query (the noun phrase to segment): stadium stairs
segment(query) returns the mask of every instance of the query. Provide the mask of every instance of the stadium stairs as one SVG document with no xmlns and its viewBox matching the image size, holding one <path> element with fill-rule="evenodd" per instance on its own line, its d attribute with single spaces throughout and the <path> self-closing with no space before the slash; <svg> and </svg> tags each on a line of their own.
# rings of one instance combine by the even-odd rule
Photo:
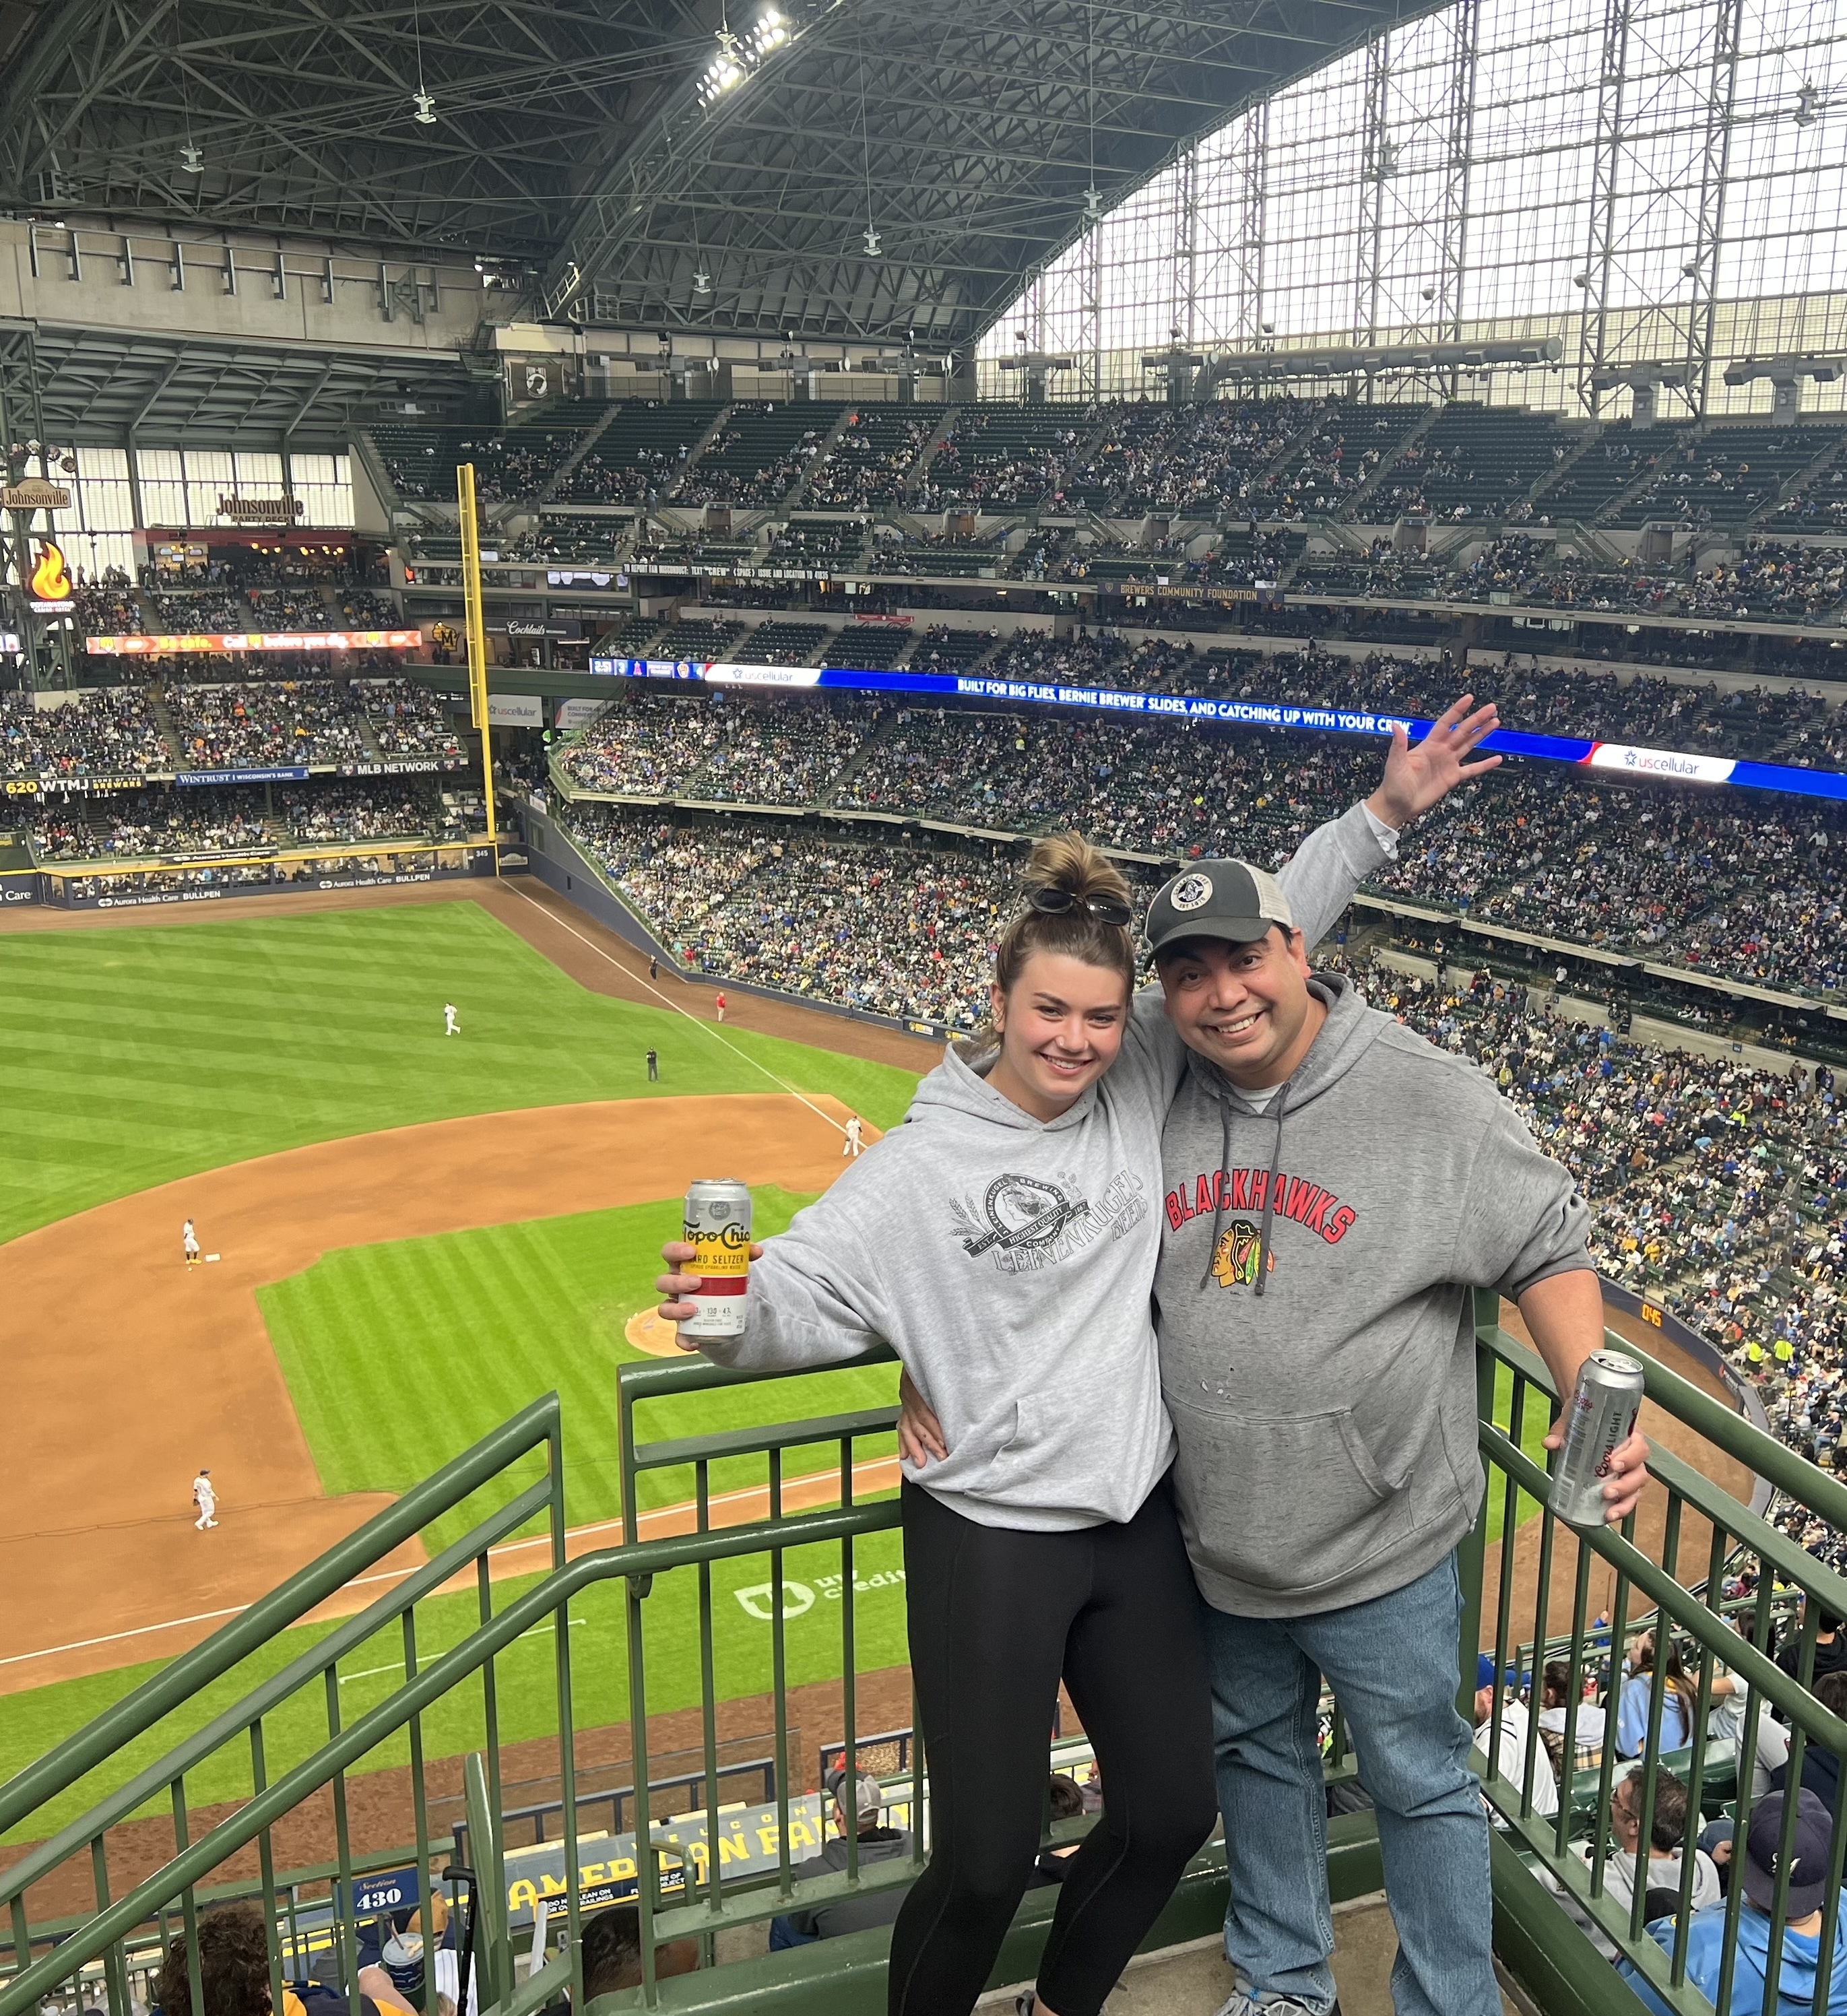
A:
<svg viewBox="0 0 1847 2016">
<path fill-rule="evenodd" d="M 1422 444 L 1438 421 L 1444 409 L 1439 405 L 1432 405 L 1423 418 L 1394 445 L 1348 502 L 1340 515 L 1348 520 L 1364 521 L 1364 507 L 1406 452 Z"/>
<path fill-rule="evenodd" d="M 778 514 L 785 514 L 798 507 L 807 492 L 815 473 L 821 469 L 856 409 L 851 405 L 842 404 L 815 454 L 808 459 L 797 481 L 775 506 Z"/>
<path fill-rule="evenodd" d="M 945 407 L 940 418 L 902 477 L 899 487 L 902 493 L 908 496 L 915 492 L 964 409 L 951 404 Z"/>
<path fill-rule="evenodd" d="M 619 1376 L 621 1531 L 567 1534 L 563 1420 L 556 1395 L 535 1402 L 0 1787 L 0 1833 L 27 1845 L 1 1877 L 0 2016 L 34 2016 L 42 2005 L 131 2016 L 167 1939 L 218 1898 L 254 1899 L 270 1924 L 272 2000 L 301 1972 L 351 1985 L 375 1910 L 354 1887 L 434 1871 L 460 1896 L 472 1885 L 473 1962 L 482 2016 L 531 2016 L 566 1989 L 585 2007 L 577 1935 L 584 1911 L 632 1893 L 642 1924 L 643 1985 L 595 2003 L 599 2016 L 641 2008 L 871 2016 L 884 2005 L 887 1934 L 877 1930 L 771 1954 L 767 1922 L 786 1911 L 908 1883 L 926 1850 L 915 1827 L 913 1856 L 797 1881 L 794 1829 L 814 1842 L 815 1769 L 790 1741 L 788 1625 L 815 1604 L 792 1604 L 785 1551 L 825 1547 L 840 1569 L 824 1623 L 839 1634 L 837 1755 L 850 1754 L 880 1777 L 889 1821 L 907 1827 L 927 1807 L 928 1755 L 913 1732 L 859 1727 L 855 1550 L 898 1525 L 896 1498 L 856 1493 L 851 1464 L 896 1419 L 889 1405 L 662 1441 L 646 1438 L 645 1417 L 667 1402 L 686 1420 L 700 1394 L 754 1384 L 774 1423 L 777 1376 L 733 1373 L 697 1360 L 624 1366 Z M 1777 1579 L 1806 1596 L 1798 1671 L 1811 1672 L 1818 1609 L 1847 1610 L 1847 1584 L 1690 1461 L 1654 1443 L 1655 1502 L 1631 1529 L 1575 1535 L 1540 1507 L 1548 1480 L 1533 1454 L 1555 1402 L 1540 1360 L 1499 1327 L 1499 1300 L 1484 1291 L 1474 1303 L 1479 1449 L 1489 1480 L 1481 1520 L 1463 1543 L 1460 1666 L 1472 1678 L 1478 1647 L 1521 1680 L 1548 1658 L 1567 1662 L 1573 1701 L 1638 1622 L 1665 1614 L 1691 1652 L 1702 1699 L 1693 1748 L 1669 1757 L 1702 1813 L 1726 1812 L 1751 1778 L 1760 1705 L 1793 1724 L 1792 1777 L 1806 1744 L 1847 1758 L 1847 1726 L 1772 1662 Z M 1615 1753 L 1566 1773 L 1557 1820 L 1541 1820 L 1526 1792 L 1536 1741 L 1501 1775 L 1498 1706 L 1476 1762 L 1491 1814 L 1496 1953 L 1520 2004 L 1560 2016 L 1617 2016 L 1636 2005 L 1543 1875 L 1683 2009 L 1703 2006 L 1669 1978 L 1676 1963 L 1603 1893 L 1603 1867 L 1571 1848 L 1607 1838 Z M 1655 1420 L 1683 1449 L 1696 1440 L 1838 1526 L 1847 1528 L 1847 1489 L 1624 1337 L 1611 1345 L 1643 1363 Z M 1205 2008 L 1226 1889 L 1221 1852 L 1197 1856 L 1124 1985 L 1122 2009 L 1150 2016 Z M 771 1651 L 770 1754 L 742 1766 L 721 1754 L 712 1592 L 729 1586 L 744 1573 Z M 574 1669 L 571 1607 L 601 1599 L 618 1607 L 626 1630 L 627 1788 L 579 1791 L 580 1683 L 606 1700 L 608 1675 Z M 1363 1903 L 1341 1928 L 1349 2016 L 1368 2016 L 1388 1948 L 1375 1827 L 1364 1810 L 1330 1822 L 1328 1877 L 1336 1901 Z M 509 1804 L 494 1661 L 533 1632 L 550 1651 L 540 1696 L 551 1728 L 567 1731 L 542 1803 Z M 697 1620 L 697 1769 L 658 1777 L 649 1761 L 660 1742 L 689 1740 L 650 1722 L 675 1618 Z M 466 1709 L 481 1736 L 461 1765 L 461 1820 L 438 1828 L 428 1733 L 443 1711 Z M 994 1989 L 1031 1979 L 1054 1900 L 1041 1890 L 1021 1906 L 991 1981 Z M 147 1809 L 171 1811 L 173 1845 L 155 1867 L 110 1865 L 115 1829 Z M 1704 1733 L 1715 1658 L 1748 1687 L 1741 1755 Z M 311 1868 L 279 1867 L 277 1829 L 312 1808 L 332 1850 Z M 448 1587 L 479 1589 L 478 1623 L 418 1631 L 419 1608 Z M 713 1523 L 713 1465 L 762 1480 L 760 1499 L 725 1503 L 741 1523 Z M 650 1479 L 661 1499 L 693 1492 L 693 1531 L 637 1517 Z M 383 1679 L 383 1697 L 347 1721 L 339 1712 L 341 1668 Z M 245 1795 L 201 1812 L 187 1791 L 214 1771 L 244 1773 Z M 1330 1785 L 1351 1782 L 1356 1765 L 1332 1704 L 1325 1762 Z M 77 1883 L 93 1901 L 60 1917 L 33 1912 L 40 1885 Z M 657 1979 L 657 1948 L 692 1939 L 703 1962 L 695 1971 Z M 355 1795 L 369 1762 L 399 1772 L 395 1806 Z M 1663 1682 L 1654 1683 L 1643 1759 L 1647 1775 L 1662 1756 Z M 489 1555 L 519 1541 L 520 1579 L 495 1584 Z M 1073 1733 L 1057 1738 L 1048 1762 L 1080 1769 L 1086 1746 Z M 326 1604 L 337 1619 L 284 1647 L 279 1635 Z M 1727 1601 L 1726 1576 L 1745 1564 L 1759 1571 L 1748 1601 Z M 383 1564 L 423 1535 L 429 1557 L 409 1571 Z M 807 1403 L 823 1405 L 841 1368 L 810 1376 Z M 1055 1823 L 1047 1842 L 1068 1843 L 1088 1823 Z M 651 1815 L 646 1852 L 634 1854 L 640 1805 Z M 1837 1933 L 1838 1889 L 1821 1934 L 1824 1953 Z M 704 1844 L 735 1845 L 712 1870 Z"/>
<path fill-rule="evenodd" d="M 587 430 L 575 448 L 530 503 L 540 506 L 554 499 L 574 472 L 603 438 L 621 412 L 622 401 L 611 400 L 602 417 Z"/>
<path fill-rule="evenodd" d="M 1564 459 L 1543 474 L 1527 492 L 1523 502 L 1530 514 L 1543 516 L 1543 501 L 1549 493 L 1558 487 L 1568 472 L 1575 468 L 1600 438 L 1599 431 L 1594 426 L 1586 428 L 1576 447 L 1566 455 Z"/>
<path fill-rule="evenodd" d="M 663 502 L 671 502 L 683 485 L 686 477 L 720 433 L 732 410 L 732 401 L 722 405 L 715 414 L 709 425 L 690 448 L 672 483 L 664 494 Z"/>
<path fill-rule="evenodd" d="M 1808 463 L 1794 473 L 1773 497 L 1737 530 L 1741 538 L 1748 532 L 1767 530 L 1779 509 L 1802 495 L 1839 461 L 1844 446 L 1847 446 L 1847 427 L 1843 427 L 1838 439 L 1829 444 Z"/>
</svg>

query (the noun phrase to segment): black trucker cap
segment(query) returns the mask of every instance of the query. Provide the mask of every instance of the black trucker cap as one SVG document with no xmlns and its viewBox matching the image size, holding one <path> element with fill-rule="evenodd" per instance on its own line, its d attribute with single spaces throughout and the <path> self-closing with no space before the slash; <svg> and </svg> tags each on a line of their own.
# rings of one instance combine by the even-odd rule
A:
<svg viewBox="0 0 1847 2016">
<path fill-rule="evenodd" d="M 1288 899 L 1273 876 L 1248 862 L 1230 859 L 1201 861 L 1169 880 L 1158 893 L 1149 909 L 1146 929 L 1150 951 L 1158 956 L 1167 945 L 1193 938 L 1210 938 L 1240 945 L 1261 938 L 1273 926 L 1295 928 Z"/>
</svg>

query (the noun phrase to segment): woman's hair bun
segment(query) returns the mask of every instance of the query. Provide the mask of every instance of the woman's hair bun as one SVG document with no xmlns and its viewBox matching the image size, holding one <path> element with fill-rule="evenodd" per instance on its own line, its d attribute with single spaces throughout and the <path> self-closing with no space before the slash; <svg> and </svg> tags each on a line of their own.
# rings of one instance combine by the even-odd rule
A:
<svg viewBox="0 0 1847 2016">
<path fill-rule="evenodd" d="M 1023 889 L 1028 894 L 1036 889 L 1057 888 L 1081 899 L 1113 898 L 1126 903 L 1132 900 L 1130 886 L 1118 866 L 1073 830 L 1041 837 L 1035 843 L 1022 877 Z"/>
</svg>

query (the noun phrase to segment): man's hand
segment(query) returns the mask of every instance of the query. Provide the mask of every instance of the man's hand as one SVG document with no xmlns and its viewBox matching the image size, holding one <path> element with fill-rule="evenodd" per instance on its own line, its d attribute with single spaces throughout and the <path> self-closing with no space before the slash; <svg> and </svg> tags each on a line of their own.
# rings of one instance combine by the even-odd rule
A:
<svg viewBox="0 0 1847 2016">
<path fill-rule="evenodd" d="M 1568 1408 L 1582 1364 L 1603 1342 L 1603 1303 L 1598 1277 L 1586 1266 L 1554 1275 L 1528 1287 L 1517 1301 L 1535 1345 L 1550 1373 L 1564 1406 Z M 1635 1510 L 1646 1483 L 1648 1442 L 1639 1426 L 1613 1453 L 1603 1488 L 1606 1523 L 1617 1524 Z M 1555 1450 L 1562 1446 L 1564 1432 L 1563 1415 L 1545 1439 L 1544 1447 Z"/>
<path fill-rule="evenodd" d="M 695 1247 L 682 1240 L 665 1243 L 661 1251 L 671 1270 L 657 1276 L 655 1285 L 664 1299 L 656 1312 L 664 1319 L 677 1324 L 690 1319 L 698 1312 L 690 1298 L 699 1291 L 701 1279 L 679 1271 L 685 1263 L 695 1258 Z M 753 1261 L 761 1258 L 765 1249 L 761 1243 L 753 1243 L 749 1255 Z M 697 1341 L 679 1339 L 679 1348 L 689 1352 L 699 1350 Z"/>
<path fill-rule="evenodd" d="M 1491 703 L 1471 712 L 1474 695 L 1465 693 L 1435 721 L 1427 736 L 1413 747 L 1402 725 L 1392 730 L 1392 746 L 1379 787 L 1366 802 L 1381 823 L 1401 830 L 1438 802 L 1460 783 L 1473 781 L 1500 765 L 1501 757 L 1490 754 L 1470 764 L 1464 761 L 1500 723 L 1496 707 Z"/>
<path fill-rule="evenodd" d="M 914 1467 L 923 1468 L 930 1458 L 946 1459 L 949 1452 L 939 1421 L 913 1384 L 907 1368 L 901 1375 L 900 1395 L 902 1410 L 897 1429 L 902 1458 Z"/>
<path fill-rule="evenodd" d="M 1638 1425 L 1627 1440 L 1613 1453 L 1609 1460 L 1609 1472 L 1603 1486 L 1606 1524 L 1618 1525 L 1636 1509 L 1647 1481 L 1648 1439 Z M 1553 1451 L 1562 1447 L 1564 1437 L 1563 1417 L 1545 1438 L 1544 1447 Z"/>
</svg>

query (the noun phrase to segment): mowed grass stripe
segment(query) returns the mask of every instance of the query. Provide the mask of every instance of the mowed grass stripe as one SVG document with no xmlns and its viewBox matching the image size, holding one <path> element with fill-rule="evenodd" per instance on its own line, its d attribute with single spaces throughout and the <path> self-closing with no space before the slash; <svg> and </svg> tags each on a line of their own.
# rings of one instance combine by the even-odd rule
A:
<svg viewBox="0 0 1847 2016">
<path fill-rule="evenodd" d="M 623 1334 L 629 1316 L 653 1303 L 661 1244 L 678 1230 L 677 1199 L 336 1251 L 289 1280 L 260 1290 L 258 1300 L 325 1490 L 402 1492 L 539 1395 L 557 1389 L 563 1405 L 567 1521 L 575 1527 L 617 1518 L 621 1512 L 616 1375 L 620 1365 L 640 1358 Z M 895 1371 L 879 1368 L 860 1373 L 813 1375 L 650 1403 L 642 1416 L 639 1438 L 649 1441 L 890 1402 L 895 1398 Z M 690 1470 L 645 1473 L 639 1486 L 643 1507 L 688 1501 L 697 1487 Z M 754 1193 L 756 1229 L 766 1236 L 783 1229 L 803 1200 L 769 1186 Z M 767 1474 L 761 1461 L 736 1458 L 712 1467 L 713 1491 L 761 1486 Z M 460 1535 L 487 1506 L 481 1499 L 439 1521 L 429 1538 L 437 1546 Z M 835 1450 L 826 1445 L 788 1457 L 790 1474 L 833 1466 Z M 861 1459 L 891 1453 L 895 1439 L 884 1436 L 860 1445 Z"/>
<path fill-rule="evenodd" d="M 189 1173 L 316 1141 L 468 1114 L 594 1100 L 772 1091 L 775 1083 L 751 1059 L 805 1092 L 833 1095 L 883 1128 L 901 1118 L 916 1079 L 900 1069 L 733 1028 L 724 1033 L 743 1057 L 679 1013 L 590 994 L 476 905 L 457 902 L 422 910 L 384 910 L 0 938 L 0 1039 L 9 1057 L 7 1096 L 0 1104 L 0 1241 L 97 1204 Z M 442 1036 L 444 1002 L 459 1007 L 463 1035 Z M 643 1059 L 650 1046 L 661 1053 L 662 1079 L 649 1084 Z"/>
<path fill-rule="evenodd" d="M 334 1629 L 326 1623 L 285 1631 L 80 1782 L 5 1841 L 43 1838 L 76 1818 Z M 625 1583 L 619 1579 L 590 1585 L 570 1605 L 575 1723 L 578 1730 L 628 1720 Z M 0 1718 L 0 1781 L 9 1777 L 160 1670 L 157 1661 L 9 1696 Z M 697 1571 L 687 1568 L 657 1577 L 643 1609 L 648 1708 L 654 1714 L 694 1706 L 700 1699 Z M 771 1626 L 737 1601 L 737 1593 L 769 1581 L 769 1559 L 759 1555 L 712 1564 L 715 1679 L 721 1700 L 766 1694 L 771 1686 Z M 855 1604 L 857 1666 L 864 1673 L 907 1661 L 900 1535 L 884 1532 L 855 1543 L 855 1575 L 866 1583 Z M 787 1678 L 791 1687 L 839 1676 L 841 1603 L 821 1592 L 821 1579 L 841 1572 L 839 1546 L 790 1549 L 783 1561 L 783 1578 L 808 1590 L 815 1600 L 787 1623 Z M 505 1742 L 554 1736 L 553 1632 L 535 1629 L 495 1659 L 500 1736 Z M 326 1738 L 326 1693 L 316 1682 L 263 1719 L 266 1766 L 271 1780 L 310 1755 Z M 485 1736 L 478 1678 L 440 1698 L 423 1716 L 424 1752 L 433 1760 L 481 1748 Z M 340 1707 L 347 1723 L 388 1699 L 396 1680 L 366 1669 L 401 1663 L 401 1633 L 391 1625 L 343 1661 Z M 463 1640 L 478 1620 L 475 1594 L 434 1597 L 416 1609 L 419 1659 L 423 1663 Z M 185 1788 L 192 1808 L 250 1796 L 248 1747 L 236 1741 L 188 1774 Z M 797 1787 L 814 1781 L 817 1762 L 815 1732 L 791 1731 L 791 1768 Z M 400 1734 L 366 1755 L 356 1769 L 374 1770 L 408 1764 L 408 1737 Z M 495 1584 L 494 1605 L 502 1609 L 537 1579 Z M 145 1816 L 164 1813 L 164 1797 L 141 1809 Z"/>
</svg>

